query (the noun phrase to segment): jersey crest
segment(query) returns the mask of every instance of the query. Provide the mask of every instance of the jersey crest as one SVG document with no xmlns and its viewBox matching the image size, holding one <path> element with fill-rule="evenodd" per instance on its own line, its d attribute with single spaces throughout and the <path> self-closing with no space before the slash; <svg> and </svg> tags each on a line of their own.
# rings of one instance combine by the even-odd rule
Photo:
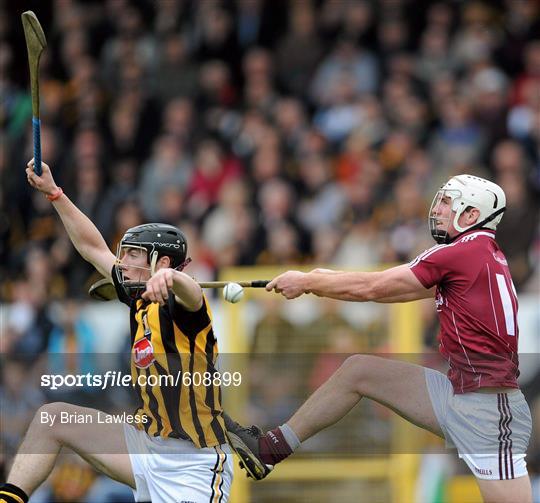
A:
<svg viewBox="0 0 540 503">
<path fill-rule="evenodd" d="M 134 363 L 137 367 L 141 369 L 145 369 L 152 365 L 155 361 L 154 350 L 151 342 L 148 338 L 144 337 L 133 344 L 133 359 Z"/>
</svg>

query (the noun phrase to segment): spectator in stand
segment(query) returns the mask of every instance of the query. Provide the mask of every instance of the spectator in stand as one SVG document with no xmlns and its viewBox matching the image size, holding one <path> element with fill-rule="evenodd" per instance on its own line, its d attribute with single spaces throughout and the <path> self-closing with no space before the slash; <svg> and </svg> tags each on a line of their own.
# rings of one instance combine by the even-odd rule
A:
<svg viewBox="0 0 540 503">
<path fill-rule="evenodd" d="M 259 218 L 254 248 L 259 257 L 265 248 L 269 252 L 265 254 L 268 258 L 264 258 L 260 263 L 269 264 L 276 263 L 275 252 L 270 250 L 271 246 L 278 248 L 279 244 L 277 240 L 280 234 L 287 241 L 287 247 L 298 246 L 301 251 L 296 251 L 289 249 L 277 252 L 281 257 L 291 255 L 296 259 L 307 250 L 308 246 L 306 233 L 301 229 L 296 216 L 296 194 L 291 184 L 283 179 L 272 179 L 263 183 L 258 192 Z M 270 238 L 271 232 L 274 239 Z"/>
<path fill-rule="evenodd" d="M 333 227 L 339 225 L 345 212 L 346 198 L 342 186 L 333 180 L 333 173 L 328 159 L 320 157 L 307 157 L 300 162 L 299 166 L 300 190 L 301 196 L 297 205 L 297 213 L 299 221 L 304 229 L 311 233 L 315 232 L 318 227 Z"/>
<path fill-rule="evenodd" d="M 379 79 L 379 71 L 377 60 L 374 55 L 365 49 L 358 48 L 352 40 L 341 38 L 335 45 L 332 51 L 320 64 L 312 81 L 311 90 L 314 101 L 319 106 L 326 106 L 332 102 L 331 92 L 336 84 L 345 74 L 351 78 L 353 93 L 373 93 L 376 89 Z"/>
<path fill-rule="evenodd" d="M 211 139 L 207 139 L 199 144 L 195 157 L 194 166 L 194 170 L 187 188 L 188 200 L 188 205 L 187 210 L 191 218 L 197 220 L 203 218 L 213 205 L 217 203 L 219 193 L 221 188 L 226 181 L 240 176 L 242 172 L 242 168 L 238 160 L 231 156 L 227 155 L 217 141 Z"/>
<path fill-rule="evenodd" d="M 11 405 L 2 409 L 2 453 L 11 457 L 15 454 L 25 432 L 35 412 L 44 402 L 45 398 L 40 389 L 35 386 L 36 375 L 29 370 L 29 361 L 16 352 L 6 353 L 0 369 L 0 381 L 2 385 L 0 389 L 0 403 Z"/>
<path fill-rule="evenodd" d="M 498 44 L 500 34 L 497 28 L 494 9 L 486 3 L 478 2 L 470 2 L 461 5 L 461 23 L 459 28 L 453 39 L 451 46 L 451 54 L 452 60 L 457 64 L 457 70 L 463 70 L 480 62 L 488 61 L 490 56 Z"/>
<path fill-rule="evenodd" d="M 204 62 L 218 59 L 226 62 L 228 67 L 232 68 L 236 68 L 237 60 L 237 56 L 239 52 L 238 44 L 235 36 L 233 22 L 230 14 L 221 6 L 212 2 L 198 2 L 195 7 L 196 13 L 191 32 L 195 43 L 196 51 L 196 56 L 198 60 Z"/>
<path fill-rule="evenodd" d="M 36 362 L 43 353 L 47 346 L 50 335 L 55 325 L 50 316 L 47 286 L 43 281 L 39 281 L 36 274 L 32 274 L 33 279 L 23 279 L 15 281 L 12 285 L 12 308 L 5 327 L 2 327 L 2 352 L 15 354 L 26 360 L 29 365 Z M 38 263 L 43 260 L 38 258 L 38 251 L 28 257 L 36 260 L 35 270 L 39 267 Z"/>
<path fill-rule="evenodd" d="M 459 163 L 469 163 L 473 164 L 479 160 L 484 144 L 484 139 L 481 131 L 472 116 L 470 104 L 464 98 L 452 97 L 443 102 L 441 106 L 440 125 L 432 135 L 430 139 L 430 153 L 434 160 L 435 165 L 439 166 L 441 179 L 447 176 L 441 172 L 452 170 Z"/>
<path fill-rule="evenodd" d="M 209 214 L 202 227 L 202 238 L 217 259 L 221 250 L 231 246 L 237 248 L 237 254 L 249 253 L 249 249 L 252 245 L 253 223 L 253 217 L 249 208 L 250 196 L 247 184 L 239 179 L 232 179 L 225 182 L 219 191 L 219 203 Z"/>
<path fill-rule="evenodd" d="M 182 26 L 182 22 L 186 20 L 187 16 L 187 6 L 181 2 L 159 2 L 155 4 L 156 10 L 153 25 L 153 30 L 158 39 L 167 39 L 169 35 L 170 35 L 176 31 Z"/>
<path fill-rule="evenodd" d="M 320 107 L 313 119 L 315 125 L 334 147 L 338 147 L 351 131 L 361 126 L 364 122 L 364 115 L 362 107 L 358 97 L 359 94 L 355 86 L 354 77 L 348 70 L 343 70 L 340 74 L 336 73 L 331 83 L 326 96 L 326 106 Z"/>
<path fill-rule="evenodd" d="M 340 227 L 319 227 L 312 233 L 311 248 L 311 256 L 313 264 L 332 264 L 336 262 L 336 254 L 344 234 L 344 230 Z"/>
<path fill-rule="evenodd" d="M 511 99 L 512 105 L 519 105 L 524 103 L 527 99 L 528 87 L 531 83 L 535 83 L 537 88 L 540 83 L 540 39 L 536 39 L 528 43 L 524 51 L 523 62 L 524 60 L 524 69 L 522 73 L 517 76 L 512 89 Z"/>
<path fill-rule="evenodd" d="M 251 160 L 250 167 L 250 176 L 255 184 L 261 184 L 268 180 L 278 177 L 283 174 L 283 159 L 279 149 L 271 145 L 258 148 Z"/>
<path fill-rule="evenodd" d="M 488 146 L 492 146 L 498 141 L 507 135 L 505 118 L 506 118 L 508 104 L 507 79 L 506 75 L 494 66 L 491 65 L 473 72 L 467 86 L 469 89 L 469 99 L 472 106 L 472 113 L 476 122 L 482 129 Z"/>
<path fill-rule="evenodd" d="M 416 59 L 416 65 L 415 72 L 417 77 L 428 83 L 432 82 L 440 73 L 452 72 L 455 67 L 449 53 L 449 34 L 436 25 L 426 27 L 422 35 L 419 53 Z"/>
<path fill-rule="evenodd" d="M 184 218 L 185 214 L 185 192 L 180 188 L 173 186 L 166 186 L 160 192 L 160 198 L 158 202 L 157 216 L 156 220 L 164 223 L 171 224 Z"/>
<path fill-rule="evenodd" d="M 132 158 L 124 158 L 112 163 L 110 170 L 110 182 L 105 188 L 98 208 L 96 220 L 96 226 L 103 230 L 104 236 L 110 236 L 112 229 L 113 222 L 110 216 L 115 214 L 117 208 L 121 203 L 130 198 L 135 196 L 138 173 L 138 165 L 136 160 Z"/>
<path fill-rule="evenodd" d="M 81 303 L 71 299 L 65 301 L 59 310 L 59 324 L 51 331 L 47 347 L 46 371 L 52 374 L 67 375 L 79 375 L 94 374 L 105 369 L 99 368 L 103 361 L 97 358 L 98 348 L 96 344 L 96 335 L 86 319 L 81 314 Z M 78 400 L 82 391 L 86 407 L 92 405 L 92 399 L 97 400 L 104 397 L 98 394 L 99 388 L 94 388 L 89 385 L 82 388 L 60 388 L 54 391 L 49 390 L 49 399 L 64 401 Z M 93 406 L 98 405 L 94 401 Z"/>
<path fill-rule="evenodd" d="M 143 214 L 141 208 L 141 206 L 134 197 L 129 197 L 123 201 L 116 207 L 111 226 L 108 242 L 111 243 L 111 250 L 117 250 L 120 241 L 125 232 L 125 230 L 142 224 L 147 220 Z"/>
<path fill-rule="evenodd" d="M 377 35 L 378 49 L 383 67 L 386 67 L 389 59 L 394 55 L 408 49 L 409 30 L 407 25 L 401 14 L 393 13 L 383 16 L 378 26 Z"/>
<path fill-rule="evenodd" d="M 524 285 L 533 272 L 534 266 L 530 259 L 528 250 L 532 248 L 534 241 L 537 237 L 538 227 L 540 223 L 538 199 L 527 184 L 530 164 L 521 145 L 512 140 L 506 140 L 499 143 L 493 151 L 492 162 L 495 178 L 504 190 L 507 196 L 507 209 L 505 216 L 505 223 L 501 226 L 498 238 L 501 248 L 505 253 L 517 289 Z"/>
<path fill-rule="evenodd" d="M 540 21 L 538 4 L 533 0 L 524 0 L 517 2 L 510 0 L 504 0 L 505 20 L 503 27 L 504 33 L 504 37 L 497 49 L 497 58 L 500 62 L 503 69 L 510 75 L 515 76 L 521 71 L 522 59 L 523 54 L 528 42 L 536 37 L 540 31 Z"/>
<path fill-rule="evenodd" d="M 388 232 L 388 238 L 394 254 L 391 258 L 391 262 L 410 261 L 419 253 L 426 249 L 430 248 L 431 243 L 425 236 L 425 218 L 427 203 L 423 197 L 415 177 L 411 175 L 405 175 L 396 182 L 386 206 L 382 208 L 377 216 L 378 226 Z"/>
<path fill-rule="evenodd" d="M 119 14 L 112 18 L 116 32 L 115 36 L 111 38 L 104 44 L 101 56 L 101 67 L 103 71 L 104 81 L 112 93 L 118 93 L 122 80 L 122 71 L 127 67 L 139 66 L 146 86 L 149 82 L 149 77 L 152 72 L 157 61 L 156 52 L 156 39 L 146 31 L 142 17 L 142 12 L 134 6 L 126 5 Z"/>
<path fill-rule="evenodd" d="M 309 2 L 294 2 L 290 4 L 289 24 L 287 33 L 281 40 L 276 50 L 276 63 L 277 75 L 280 83 L 286 91 L 296 96 L 301 96 L 309 86 L 316 68 L 324 53 L 324 46 L 317 32 L 315 13 L 312 6 Z"/>
<path fill-rule="evenodd" d="M 521 140 L 525 140 L 532 134 L 536 119 L 540 113 L 540 83 L 529 81 L 522 88 L 523 102 L 512 107 L 508 115 L 508 121 L 507 125 L 510 135 Z"/>
<path fill-rule="evenodd" d="M 235 7 L 235 27 L 237 42 L 242 51 L 254 46 L 273 47 L 276 41 L 281 35 L 283 22 L 286 12 L 283 4 L 276 2 L 270 2 L 263 0 L 237 0 Z"/>
<path fill-rule="evenodd" d="M 162 103 L 166 103 L 177 97 L 188 97 L 193 98 L 197 93 L 197 85 L 198 81 L 199 67 L 191 58 L 189 51 L 187 40 L 185 35 L 174 32 L 169 32 L 161 42 L 157 52 L 159 56 L 159 60 L 156 71 L 153 77 L 155 91 L 159 99 Z M 178 5 L 178 2 L 159 2 L 158 5 L 164 9 L 166 5 Z"/>
<path fill-rule="evenodd" d="M 283 141 L 283 146 L 287 157 L 292 157 L 297 153 L 299 143 L 307 128 L 307 115 L 306 110 L 301 100 L 294 98 L 282 98 L 276 104 L 273 117 L 276 127 Z"/>
<path fill-rule="evenodd" d="M 170 135 L 161 135 L 154 143 L 153 154 L 143 166 L 138 191 L 144 214 L 151 220 L 159 222 L 158 209 L 160 201 L 160 195 L 167 187 L 174 187 L 184 192 L 186 191 L 193 171 L 192 162 L 177 139 Z"/>
<path fill-rule="evenodd" d="M 266 242 L 266 246 L 257 257 L 256 263 L 263 266 L 293 264 L 302 264 L 306 259 L 301 252 L 301 238 L 297 228 L 287 221 L 281 221 L 272 224 L 267 230 L 266 234 L 267 238 Z"/>
<path fill-rule="evenodd" d="M 228 67 L 222 61 L 214 60 L 201 65 L 199 84 L 199 91 L 197 99 L 198 106 L 205 110 L 212 115 L 216 112 L 221 112 L 225 109 L 235 106 L 238 100 L 237 91 L 232 82 L 232 76 Z"/>
<path fill-rule="evenodd" d="M 194 113 L 194 104 L 190 99 L 184 98 L 176 98 L 166 104 L 163 114 L 162 123 L 163 134 L 168 134 L 173 136 L 178 143 L 192 154 L 194 145 L 200 138 L 202 125 Z"/>
<path fill-rule="evenodd" d="M 357 2 L 344 2 L 343 25 L 342 29 L 344 36 L 353 40 L 359 45 L 372 48 L 376 46 L 376 41 L 374 7 L 372 3 L 366 0 L 361 0 Z"/>
<path fill-rule="evenodd" d="M 260 111 L 266 117 L 270 117 L 278 97 L 274 81 L 274 68 L 272 54 L 267 50 L 260 48 L 251 48 L 243 58 L 244 88 L 243 104 L 245 109 L 254 109 Z"/>
</svg>

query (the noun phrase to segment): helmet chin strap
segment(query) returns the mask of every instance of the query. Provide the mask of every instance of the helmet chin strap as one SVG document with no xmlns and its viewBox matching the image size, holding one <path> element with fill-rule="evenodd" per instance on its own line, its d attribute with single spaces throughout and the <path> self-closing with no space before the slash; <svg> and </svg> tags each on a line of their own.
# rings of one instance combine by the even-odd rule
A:
<svg viewBox="0 0 540 503">
<path fill-rule="evenodd" d="M 466 232 L 468 232 L 472 230 L 476 230 L 484 227 L 484 225 L 488 223 L 494 219 L 506 210 L 506 207 L 503 207 L 498 210 L 480 222 L 474 224 L 460 232 L 452 238 L 449 237 L 447 232 L 446 245 L 452 242 L 458 238 Z M 493 231 L 493 229 L 488 229 Z"/>
</svg>

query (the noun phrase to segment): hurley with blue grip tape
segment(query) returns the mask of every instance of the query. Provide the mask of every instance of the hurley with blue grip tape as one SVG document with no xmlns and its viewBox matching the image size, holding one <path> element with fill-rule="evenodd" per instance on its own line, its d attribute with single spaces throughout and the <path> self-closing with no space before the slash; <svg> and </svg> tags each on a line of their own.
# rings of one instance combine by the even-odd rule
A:
<svg viewBox="0 0 540 503">
<path fill-rule="evenodd" d="M 39 177 L 42 173 L 41 162 L 40 118 L 39 103 L 39 63 L 41 55 L 46 45 L 46 39 L 42 28 L 35 14 L 31 11 L 25 11 L 21 17 L 27 46 L 31 85 L 32 107 L 32 120 L 33 136 L 34 158 L 34 171 Z"/>
</svg>

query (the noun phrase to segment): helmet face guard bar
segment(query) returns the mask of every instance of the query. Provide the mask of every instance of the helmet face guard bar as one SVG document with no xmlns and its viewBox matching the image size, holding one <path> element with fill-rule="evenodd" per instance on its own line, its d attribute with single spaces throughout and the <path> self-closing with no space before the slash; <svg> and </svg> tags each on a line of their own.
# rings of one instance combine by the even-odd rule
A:
<svg viewBox="0 0 540 503">
<path fill-rule="evenodd" d="M 446 244 L 450 243 L 450 237 L 448 233 L 450 226 L 454 200 L 462 196 L 460 190 L 446 189 L 440 189 L 436 194 L 432 202 L 428 215 L 428 223 L 430 232 L 435 241 L 440 244 Z M 451 201 L 448 204 L 450 210 L 447 217 L 438 216 L 434 213 L 444 202 L 445 197 Z M 456 218 L 460 218 L 457 212 L 456 213 Z"/>
<path fill-rule="evenodd" d="M 120 243 L 117 248 L 116 261 L 116 273 L 119 284 L 123 287 L 126 293 L 130 298 L 135 299 L 139 298 L 146 289 L 146 280 L 141 279 L 142 273 L 137 280 L 124 278 L 124 268 L 127 267 L 141 271 L 148 271 L 151 277 L 155 272 L 155 268 L 158 257 L 158 253 L 154 248 L 153 243 L 140 243 L 134 244 L 124 243 Z M 135 265 L 126 266 L 122 264 L 121 259 L 123 250 L 127 248 L 140 250 L 147 253 L 147 257 L 148 267 Z M 193 260 L 189 257 L 173 269 L 181 271 Z M 147 246 L 153 250 L 149 254 Z"/>
<path fill-rule="evenodd" d="M 123 251 L 128 248 L 131 249 L 137 249 L 145 252 L 146 254 L 148 252 L 146 247 L 139 244 L 120 243 L 117 248 L 116 261 L 116 267 L 115 269 L 118 282 L 123 288 L 126 294 L 132 299 L 139 298 L 146 289 L 146 279 L 143 279 L 143 271 L 147 271 L 151 274 L 151 267 L 132 265 L 127 266 L 123 265 L 121 260 Z M 129 279 L 124 276 L 124 267 L 128 267 L 131 269 L 138 270 L 140 274 L 138 279 Z"/>
</svg>

